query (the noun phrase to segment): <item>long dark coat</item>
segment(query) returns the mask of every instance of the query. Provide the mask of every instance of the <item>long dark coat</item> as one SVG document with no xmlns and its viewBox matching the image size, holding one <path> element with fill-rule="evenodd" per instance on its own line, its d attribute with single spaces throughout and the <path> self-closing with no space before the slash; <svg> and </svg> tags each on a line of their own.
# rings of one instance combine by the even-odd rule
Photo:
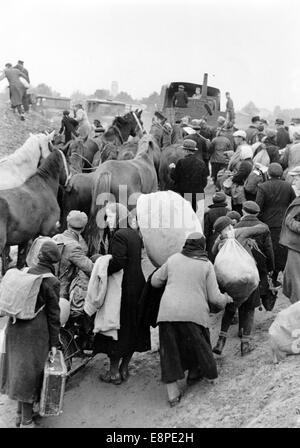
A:
<svg viewBox="0 0 300 448">
<path fill-rule="evenodd" d="M 212 204 L 208 206 L 209 210 L 206 211 L 204 215 L 204 234 L 206 238 L 206 249 L 208 253 L 208 256 L 211 262 L 214 262 L 215 257 L 212 253 L 212 248 L 216 239 L 218 235 L 213 232 L 213 226 L 216 220 L 220 217 L 226 215 L 229 210 L 226 202 Z"/>
<path fill-rule="evenodd" d="M 183 195 L 186 193 L 203 193 L 205 188 L 207 184 L 207 180 L 208 172 L 206 165 L 200 158 L 193 154 L 189 154 L 178 161 L 175 168 L 171 172 L 170 174 L 175 183 L 176 191 Z"/>
<path fill-rule="evenodd" d="M 96 334 L 95 338 L 94 349 L 94 353 L 105 353 L 110 357 L 120 358 L 136 351 L 147 351 L 150 347 L 150 329 L 141 335 L 138 330 L 138 303 L 145 285 L 145 280 L 141 266 L 141 261 L 142 241 L 137 232 L 130 228 L 116 230 L 111 239 L 109 245 L 108 253 L 112 255 L 108 270 L 108 276 L 123 269 L 124 271 L 122 285 L 121 307 L 120 314 L 120 329 L 118 332 L 118 340 L 116 341 L 110 337 L 100 334 Z"/>
<path fill-rule="evenodd" d="M 17 320 L 14 325 L 11 318 L 8 324 L 6 336 L 6 354 L 1 354 L 0 373 L 0 392 L 9 396 L 10 399 L 31 403 L 39 401 L 42 384 L 44 367 L 50 348 L 59 344 L 60 317 L 59 298 L 60 282 L 54 277 L 43 279 L 37 300 L 36 311 L 43 305 L 46 307 L 32 320 Z M 29 272 L 35 274 L 53 273 L 52 265 L 40 264 L 38 266 L 30 269 Z"/>
<path fill-rule="evenodd" d="M 272 179 L 259 185 L 256 198 L 256 201 L 260 207 L 261 211 L 258 218 L 263 222 L 268 225 L 270 229 L 273 247 L 275 259 L 275 270 L 278 272 L 283 271 L 287 258 L 287 248 L 279 244 L 281 228 L 285 213 L 288 207 L 296 197 L 294 190 L 289 183 L 281 179 Z"/>
</svg>

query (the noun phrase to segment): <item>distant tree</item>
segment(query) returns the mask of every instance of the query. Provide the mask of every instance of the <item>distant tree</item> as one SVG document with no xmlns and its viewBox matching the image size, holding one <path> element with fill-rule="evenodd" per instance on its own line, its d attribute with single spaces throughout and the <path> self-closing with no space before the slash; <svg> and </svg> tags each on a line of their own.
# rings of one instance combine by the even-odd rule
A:
<svg viewBox="0 0 300 448">
<path fill-rule="evenodd" d="M 114 100 L 119 101 L 125 102 L 128 103 L 133 103 L 137 102 L 126 92 L 122 91 L 114 98 Z"/>
<path fill-rule="evenodd" d="M 49 96 L 54 96 L 53 93 L 52 88 L 46 84 L 44 83 L 40 83 L 33 89 L 35 94 L 43 94 Z"/>
<path fill-rule="evenodd" d="M 111 97 L 110 92 L 109 90 L 103 89 L 97 89 L 94 94 L 95 97 L 99 99 L 109 99 Z"/>
<path fill-rule="evenodd" d="M 257 115 L 259 112 L 259 110 L 251 100 L 249 103 L 244 106 L 241 110 L 243 112 L 252 116 L 255 115 Z"/>
<path fill-rule="evenodd" d="M 72 102 L 81 101 L 88 98 L 89 96 L 78 90 L 74 91 L 70 96 Z"/>
</svg>

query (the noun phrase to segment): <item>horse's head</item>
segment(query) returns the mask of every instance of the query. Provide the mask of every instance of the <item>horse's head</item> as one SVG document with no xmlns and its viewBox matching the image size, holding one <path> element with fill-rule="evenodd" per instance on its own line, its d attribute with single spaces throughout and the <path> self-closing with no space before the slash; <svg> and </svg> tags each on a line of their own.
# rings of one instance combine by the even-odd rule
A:
<svg viewBox="0 0 300 448">
<path fill-rule="evenodd" d="M 52 142 L 55 132 L 55 130 L 48 134 L 41 133 L 37 134 L 31 134 L 30 132 L 30 137 L 35 137 L 40 151 L 40 157 L 41 159 L 45 159 L 49 156 L 52 151 L 53 147 L 52 146 Z"/>
<path fill-rule="evenodd" d="M 158 171 L 160 162 L 161 152 L 160 147 L 156 144 L 155 140 L 151 134 L 145 134 L 140 140 L 138 144 L 138 148 L 137 152 L 136 157 L 141 156 L 146 153 L 153 161 L 153 162 L 157 172 Z"/>
<path fill-rule="evenodd" d="M 132 111 L 128 113 L 123 116 L 116 117 L 112 124 L 113 127 L 117 127 L 122 136 L 123 142 L 127 141 L 129 136 L 135 137 L 138 133 L 141 137 L 143 133 L 143 123 L 141 119 L 142 110 L 135 110 L 137 111 Z"/>
</svg>

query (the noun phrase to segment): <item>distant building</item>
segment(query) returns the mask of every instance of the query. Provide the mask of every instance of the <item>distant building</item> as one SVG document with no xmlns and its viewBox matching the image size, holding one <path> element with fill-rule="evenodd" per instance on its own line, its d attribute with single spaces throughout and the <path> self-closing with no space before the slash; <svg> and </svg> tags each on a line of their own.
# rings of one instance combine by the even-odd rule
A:
<svg viewBox="0 0 300 448">
<path fill-rule="evenodd" d="M 112 81 L 111 86 L 111 94 L 112 98 L 116 97 L 117 96 L 119 92 L 119 88 L 118 83 L 117 81 Z"/>
</svg>

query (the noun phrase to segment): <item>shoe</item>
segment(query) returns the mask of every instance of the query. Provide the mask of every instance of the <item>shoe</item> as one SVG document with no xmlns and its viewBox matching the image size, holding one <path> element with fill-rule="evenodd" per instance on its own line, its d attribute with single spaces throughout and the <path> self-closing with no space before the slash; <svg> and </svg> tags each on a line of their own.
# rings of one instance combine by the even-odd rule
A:
<svg viewBox="0 0 300 448">
<path fill-rule="evenodd" d="M 168 400 L 170 407 L 174 407 L 175 406 L 181 401 L 182 396 L 181 392 L 177 397 L 170 400 Z"/>
<path fill-rule="evenodd" d="M 20 121 L 25 121 L 25 118 L 22 114 L 20 118 L 22 120 Z"/>
<path fill-rule="evenodd" d="M 15 420 L 15 426 L 19 428 L 20 427 L 22 418 L 21 419 L 21 414 L 19 414 L 17 413 Z"/>
<path fill-rule="evenodd" d="M 129 372 L 128 368 L 125 369 L 121 367 L 120 368 L 119 370 L 121 378 L 123 381 L 127 381 L 130 375 Z"/>
<path fill-rule="evenodd" d="M 254 350 L 256 348 L 251 344 L 249 343 L 251 342 L 242 342 L 241 345 L 241 356 L 244 356 L 248 354 Z"/>
<path fill-rule="evenodd" d="M 222 352 L 225 344 L 226 342 L 226 338 L 224 336 L 220 336 L 215 347 L 213 349 L 213 353 L 220 355 L 221 355 Z"/>
<path fill-rule="evenodd" d="M 119 385 L 122 383 L 122 379 L 120 373 L 113 375 L 108 371 L 107 370 L 104 374 L 100 374 L 99 377 L 100 380 L 107 383 L 111 383 L 115 385 Z"/>
<path fill-rule="evenodd" d="M 20 424 L 20 428 L 36 428 L 36 426 L 34 422 L 33 421 L 32 419 L 29 423 L 24 424 L 22 423 Z"/>
</svg>

